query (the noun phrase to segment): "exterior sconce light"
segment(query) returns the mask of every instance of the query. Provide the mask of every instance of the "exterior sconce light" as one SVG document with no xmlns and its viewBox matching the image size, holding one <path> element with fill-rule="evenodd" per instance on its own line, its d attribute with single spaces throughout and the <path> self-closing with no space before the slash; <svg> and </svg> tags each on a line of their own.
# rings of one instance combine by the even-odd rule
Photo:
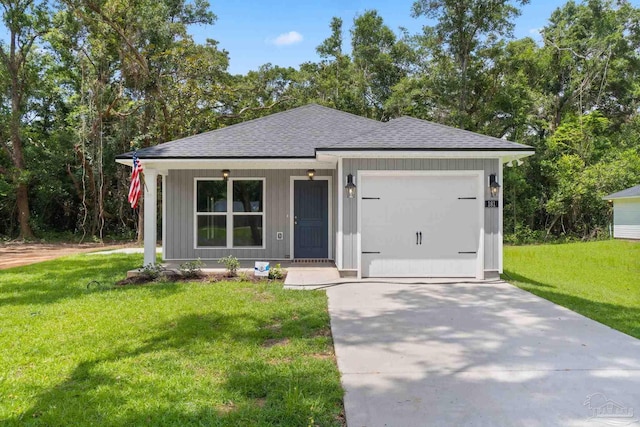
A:
<svg viewBox="0 0 640 427">
<path fill-rule="evenodd" d="M 311 169 L 307 170 L 307 175 L 309 178 L 309 180 L 313 180 L 313 179 L 315 175 L 315 171 L 314 169 Z"/>
<path fill-rule="evenodd" d="M 348 173 L 347 178 L 347 184 L 345 185 L 345 189 L 347 197 L 347 198 L 351 199 L 355 197 L 356 191 L 356 186 L 353 181 L 353 175 Z"/>
<path fill-rule="evenodd" d="M 228 181 L 230 175 L 230 171 L 228 169 L 224 169 L 223 171 L 222 169 L 222 175 L 223 179 L 225 182 Z"/>
<path fill-rule="evenodd" d="M 496 174 L 490 174 L 489 177 L 489 189 L 492 197 L 497 197 L 500 187 L 501 187 L 497 181 L 497 177 Z"/>
</svg>

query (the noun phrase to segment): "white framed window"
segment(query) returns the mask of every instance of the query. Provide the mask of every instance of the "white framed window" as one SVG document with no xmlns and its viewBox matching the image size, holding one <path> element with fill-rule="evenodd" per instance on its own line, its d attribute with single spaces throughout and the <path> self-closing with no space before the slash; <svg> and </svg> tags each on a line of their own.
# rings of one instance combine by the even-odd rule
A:
<svg viewBox="0 0 640 427">
<path fill-rule="evenodd" d="M 265 248 L 265 211 L 264 207 L 265 185 L 265 178 L 231 178 L 226 181 L 220 178 L 196 178 L 194 185 L 194 203 L 195 219 L 194 223 L 195 231 L 194 235 L 196 248 Z"/>
</svg>

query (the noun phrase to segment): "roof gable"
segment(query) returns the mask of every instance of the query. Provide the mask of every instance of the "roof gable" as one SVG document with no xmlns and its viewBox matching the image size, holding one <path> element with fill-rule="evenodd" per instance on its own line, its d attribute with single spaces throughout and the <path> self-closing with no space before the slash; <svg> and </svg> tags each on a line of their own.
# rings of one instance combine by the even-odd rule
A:
<svg viewBox="0 0 640 427">
<path fill-rule="evenodd" d="M 334 150 L 388 150 L 392 149 L 407 150 L 531 150 L 529 146 L 452 127 L 407 116 L 402 117 L 386 122 L 385 126 L 347 140 L 334 143 L 327 149 Z"/>
<path fill-rule="evenodd" d="M 296 157 L 300 158 L 315 157 L 316 148 L 334 143 L 383 126 L 381 122 L 315 104 L 310 104 L 304 106 L 281 112 L 207 132 L 138 150 L 138 157 L 143 158 L 245 158 L 260 157 L 287 158 Z M 127 153 L 129 158 L 132 153 Z"/>
<path fill-rule="evenodd" d="M 638 186 L 631 187 L 615 193 L 605 196 L 604 199 L 616 199 L 623 198 L 640 197 L 640 185 L 636 185 Z"/>
</svg>

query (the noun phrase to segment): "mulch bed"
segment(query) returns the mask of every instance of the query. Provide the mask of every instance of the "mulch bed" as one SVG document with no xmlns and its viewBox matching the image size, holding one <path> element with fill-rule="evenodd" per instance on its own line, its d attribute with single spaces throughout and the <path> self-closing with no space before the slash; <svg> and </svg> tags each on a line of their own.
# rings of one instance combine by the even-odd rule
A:
<svg viewBox="0 0 640 427">
<path fill-rule="evenodd" d="M 158 277 L 152 277 L 148 275 L 139 275 L 115 282 L 115 286 L 139 285 L 151 283 L 174 282 L 198 282 L 202 283 L 231 282 L 271 283 L 282 283 L 286 277 L 286 272 L 282 279 L 269 279 L 265 277 L 258 277 L 251 274 L 240 274 L 235 276 L 231 276 L 227 273 L 202 273 L 190 276 L 186 276 L 176 272 L 170 271 L 165 271 Z"/>
</svg>

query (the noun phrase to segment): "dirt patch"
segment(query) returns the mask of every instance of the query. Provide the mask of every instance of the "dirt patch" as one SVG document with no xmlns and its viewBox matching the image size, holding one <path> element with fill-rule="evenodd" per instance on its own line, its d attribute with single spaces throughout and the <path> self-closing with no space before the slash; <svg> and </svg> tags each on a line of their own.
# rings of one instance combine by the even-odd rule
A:
<svg viewBox="0 0 640 427">
<path fill-rule="evenodd" d="M 315 359 L 321 360 L 325 360 L 334 359 L 334 355 L 329 353 L 313 353 L 315 354 L 311 354 L 311 357 Z"/>
<path fill-rule="evenodd" d="M 289 344 L 290 343 L 290 339 L 285 337 L 286 338 L 278 338 L 268 339 L 263 342 L 262 347 L 266 348 L 270 348 L 276 346 L 284 346 Z"/>
<path fill-rule="evenodd" d="M 0 243 L 0 269 L 4 269 L 32 264 L 65 256 L 95 251 L 110 250 L 136 246 L 132 243 L 126 244 L 117 244 L 85 243 L 80 244 L 64 243 L 32 243 L 9 242 L 5 243 Z"/>
<path fill-rule="evenodd" d="M 224 414 L 228 414 L 236 410 L 237 408 L 234 402 L 227 402 L 227 403 L 220 405 L 219 404 L 216 408 L 219 412 Z"/>
<path fill-rule="evenodd" d="M 331 337 L 331 330 L 328 328 L 323 328 L 318 330 L 317 330 L 312 333 L 311 337 Z"/>
</svg>

